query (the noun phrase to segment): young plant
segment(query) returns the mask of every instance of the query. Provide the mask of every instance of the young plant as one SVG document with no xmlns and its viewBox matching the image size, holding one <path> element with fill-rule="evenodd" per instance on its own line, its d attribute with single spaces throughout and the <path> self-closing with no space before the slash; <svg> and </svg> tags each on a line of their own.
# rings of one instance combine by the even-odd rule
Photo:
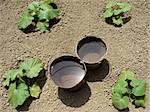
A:
<svg viewBox="0 0 150 112">
<path fill-rule="evenodd" d="M 3 81 L 2 83 L 3 85 L 8 87 L 8 100 L 11 105 L 16 108 L 17 107 L 20 105 L 22 105 L 26 99 L 30 96 L 37 98 L 38 98 L 41 92 L 40 86 L 39 86 L 35 81 L 33 85 L 28 84 L 24 79 L 26 78 L 30 79 L 34 78 L 38 76 L 41 70 L 43 70 L 43 62 L 42 64 L 41 60 L 33 58 L 28 58 L 21 63 L 18 69 L 13 69 L 6 72 L 3 77 Z"/>
<path fill-rule="evenodd" d="M 107 23 L 108 20 L 110 22 L 108 23 L 113 23 L 114 25 L 121 26 L 126 22 L 126 20 L 130 18 L 127 13 L 130 11 L 131 11 L 131 6 L 130 4 L 126 2 L 120 3 L 113 1 L 109 2 L 106 6 L 105 12 L 104 13 L 104 17 Z"/>
<path fill-rule="evenodd" d="M 112 102 L 115 107 L 119 110 L 122 110 L 128 108 L 128 105 L 131 100 L 134 101 L 131 103 L 135 104 L 136 107 L 141 107 L 139 106 L 145 107 L 146 105 L 146 100 L 147 102 L 146 95 L 146 85 L 147 85 L 145 80 L 136 80 L 134 77 L 134 73 L 130 70 L 123 70 L 120 74 L 117 82 L 113 85 L 112 90 Z"/>
<path fill-rule="evenodd" d="M 50 21 L 58 16 L 59 16 L 60 10 L 56 9 L 54 9 L 50 4 L 54 1 L 50 0 L 44 0 L 40 2 L 34 1 L 30 4 L 29 5 L 27 8 L 28 9 L 24 11 L 21 17 L 17 23 L 18 28 L 21 29 L 25 30 L 28 26 L 32 25 L 36 27 L 36 30 L 38 30 L 42 32 L 46 32 L 44 31 L 48 30 L 49 24 Z"/>
</svg>

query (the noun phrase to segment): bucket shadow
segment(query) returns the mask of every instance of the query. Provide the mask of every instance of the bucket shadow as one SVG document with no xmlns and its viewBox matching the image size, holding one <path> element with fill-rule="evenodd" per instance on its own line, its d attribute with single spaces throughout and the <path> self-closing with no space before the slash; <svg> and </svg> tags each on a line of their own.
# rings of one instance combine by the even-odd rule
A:
<svg viewBox="0 0 150 112">
<path fill-rule="evenodd" d="M 88 69 L 87 72 L 86 80 L 90 82 L 103 81 L 103 79 L 105 79 L 107 75 L 108 77 L 108 75 L 110 71 L 110 64 L 108 60 L 105 59 L 103 60 L 102 61 L 98 68 L 94 69 Z"/>
<path fill-rule="evenodd" d="M 46 75 L 46 71 L 44 70 L 41 71 L 39 76 L 30 80 L 29 79 L 25 79 L 25 81 L 26 81 L 28 85 L 34 85 L 32 84 L 36 83 L 40 86 L 41 90 L 45 84 L 47 79 Z M 17 112 L 26 111 L 30 110 L 29 109 L 29 107 L 34 100 L 36 100 L 36 98 L 34 98 L 30 96 L 31 97 L 28 97 L 24 103 L 20 106 L 19 106 L 16 108 Z M 39 95 L 39 97 L 38 100 L 40 97 Z"/>
<path fill-rule="evenodd" d="M 87 83 L 80 89 L 80 90 L 72 92 L 69 91 L 61 88 L 58 88 L 58 95 L 60 100 L 66 105 L 72 107 L 76 107 L 76 108 L 80 107 L 86 103 L 87 101 L 88 103 L 89 98 L 91 95 L 91 91 Z"/>
</svg>

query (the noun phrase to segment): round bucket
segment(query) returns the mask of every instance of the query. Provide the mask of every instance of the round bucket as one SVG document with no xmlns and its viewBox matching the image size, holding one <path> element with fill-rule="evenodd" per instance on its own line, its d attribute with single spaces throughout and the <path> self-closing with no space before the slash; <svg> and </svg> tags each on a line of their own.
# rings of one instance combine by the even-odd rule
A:
<svg viewBox="0 0 150 112">
<path fill-rule="evenodd" d="M 84 62 L 85 62 L 87 66 L 89 69 L 93 69 L 99 66 L 99 65 L 104 58 L 105 54 L 106 56 L 107 51 L 107 47 L 104 41 L 101 39 L 94 36 L 88 36 L 79 41 L 78 45 L 77 46 L 77 54 L 80 59 Z"/>
<path fill-rule="evenodd" d="M 75 90 L 76 90 L 82 87 L 85 81 L 84 82 L 84 78 L 85 76 L 87 71 L 86 68 L 85 64 L 78 58 L 73 56 L 69 54 L 66 55 L 64 55 L 59 57 L 54 60 L 53 61 L 49 67 L 50 67 L 50 68 L 49 72 L 50 70 L 51 77 L 54 82 L 58 87 L 66 89 Z"/>
</svg>

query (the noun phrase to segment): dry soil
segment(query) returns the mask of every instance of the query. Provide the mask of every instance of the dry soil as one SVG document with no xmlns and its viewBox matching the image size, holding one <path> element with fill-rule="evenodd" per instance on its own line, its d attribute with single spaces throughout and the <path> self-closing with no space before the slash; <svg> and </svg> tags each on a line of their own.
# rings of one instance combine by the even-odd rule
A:
<svg viewBox="0 0 150 112">
<path fill-rule="evenodd" d="M 47 74 L 47 79 L 42 90 L 42 92 L 39 99 L 33 101 L 29 107 L 30 108 L 25 107 L 21 109 L 30 112 L 118 112 L 112 105 L 111 98 L 111 87 L 115 82 L 117 78 L 118 73 L 123 69 L 127 68 L 131 68 L 136 74 L 136 78 L 141 79 L 147 80 L 149 86 L 150 84 L 150 29 L 149 31 L 150 25 L 150 0 L 127 0 L 133 5 L 133 9 L 131 13 L 131 20 L 120 28 L 115 27 L 106 23 L 103 18 L 103 10 L 107 3 L 107 0 L 54 0 L 61 12 L 60 21 L 52 27 L 50 32 L 43 33 L 37 32 L 32 32 L 26 34 L 18 29 L 16 25 L 16 22 L 22 12 L 33 0 L 0 0 L 0 81 L 2 81 L 2 76 L 5 71 L 13 67 L 16 67 L 19 61 L 24 59 L 29 56 L 34 57 L 38 57 L 43 61 L 45 65 L 45 69 L 47 69 L 48 62 L 55 54 L 63 52 L 67 52 L 76 55 L 76 46 L 80 39 L 81 39 L 87 35 L 91 35 L 99 37 L 105 40 L 108 46 L 108 52 L 105 58 L 108 59 L 107 60 L 98 71 L 92 71 L 88 74 L 95 74 L 94 78 L 89 78 L 86 85 L 78 92 L 70 93 L 58 88 L 49 77 L 49 74 Z M 17 112 L 7 102 L 7 98 L 6 91 L 0 82 L 0 112 Z M 130 104 L 129 108 L 129 112 L 150 112 L 150 105 L 145 109 L 140 108 L 136 108 Z M 109 67 L 110 68 L 109 75 L 108 73 Z M 150 96 L 149 92 L 146 93 Z M 110 65 L 107 65 L 109 61 Z M 118 0 L 121 1 L 126 1 L 124 0 Z"/>
</svg>

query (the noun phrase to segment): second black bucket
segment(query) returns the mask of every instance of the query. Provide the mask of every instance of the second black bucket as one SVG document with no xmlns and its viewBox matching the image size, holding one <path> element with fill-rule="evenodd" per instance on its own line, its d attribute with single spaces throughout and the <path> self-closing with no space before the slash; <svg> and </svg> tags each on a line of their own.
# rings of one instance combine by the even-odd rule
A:
<svg viewBox="0 0 150 112">
<path fill-rule="evenodd" d="M 105 42 L 100 38 L 98 38 L 94 36 L 88 36 L 86 37 L 79 41 L 79 42 L 77 46 L 77 54 L 80 59 L 84 62 L 85 62 L 89 70 L 90 69 L 94 69 L 98 67 L 103 59 L 107 52 L 107 47 Z"/>
</svg>

